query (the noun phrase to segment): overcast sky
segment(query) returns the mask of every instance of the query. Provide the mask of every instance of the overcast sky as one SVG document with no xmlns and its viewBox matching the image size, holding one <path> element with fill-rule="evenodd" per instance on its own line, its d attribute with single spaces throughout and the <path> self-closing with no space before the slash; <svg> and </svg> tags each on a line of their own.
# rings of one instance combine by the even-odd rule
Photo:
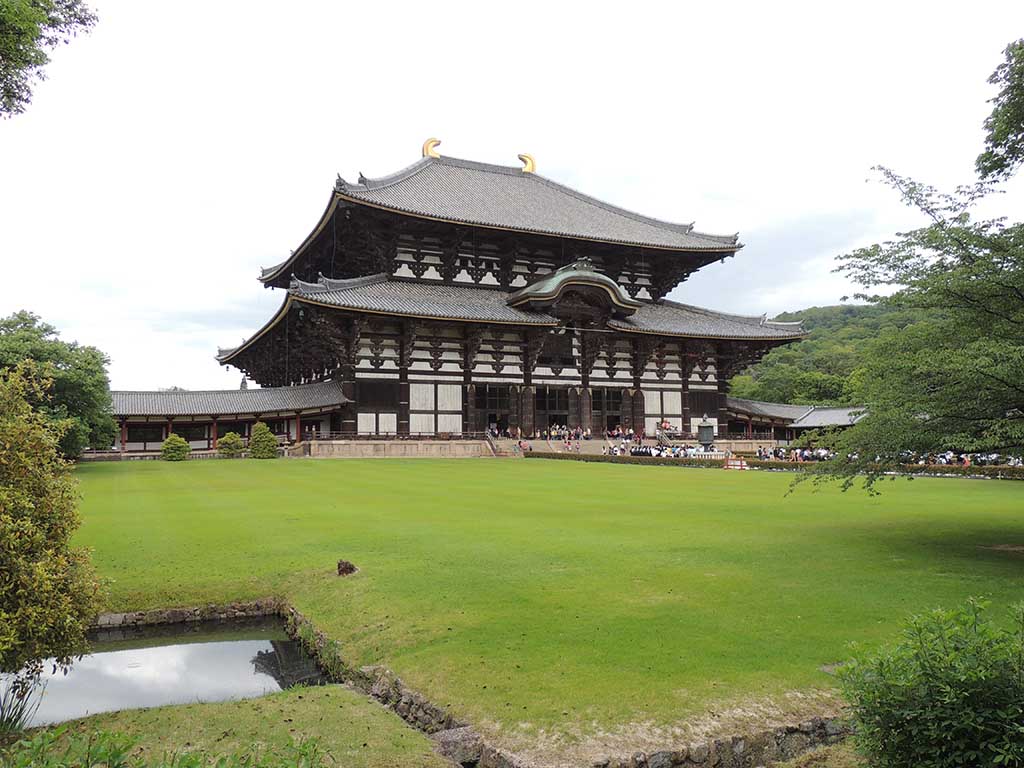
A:
<svg viewBox="0 0 1024 768">
<path fill-rule="evenodd" d="M 423 139 L 438 136 L 443 154 L 515 166 L 520 152 L 534 154 L 540 174 L 630 209 L 720 234 L 739 231 L 746 246 L 734 259 L 708 267 L 672 294 L 672 299 L 753 315 L 835 303 L 853 289 L 831 272 L 834 256 L 916 224 L 889 190 L 868 180 L 879 163 L 943 187 L 970 181 L 993 89 L 985 82 L 1009 41 L 1024 34 L 1024 2 L 894 3 L 527 3 L 155 2 L 92 0 L 101 19 L 93 32 L 58 51 L 26 114 L 0 123 L 0 315 L 26 307 L 61 329 L 63 337 L 98 346 L 110 355 L 113 388 L 234 388 L 241 374 L 214 361 L 217 346 L 234 346 L 264 323 L 284 297 L 256 282 L 259 268 L 279 262 L 309 234 L 327 202 L 337 173 L 350 180 L 387 174 L 418 160 Z M 1018 217 L 1024 207 L 1024 187 L 1018 179 L 1000 201 L 1001 211 Z"/>
</svg>

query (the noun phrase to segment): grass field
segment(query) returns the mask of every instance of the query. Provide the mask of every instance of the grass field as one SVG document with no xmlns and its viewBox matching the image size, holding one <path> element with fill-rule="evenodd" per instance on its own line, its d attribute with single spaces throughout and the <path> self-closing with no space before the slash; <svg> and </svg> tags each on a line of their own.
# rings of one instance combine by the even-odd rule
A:
<svg viewBox="0 0 1024 768">
<path fill-rule="evenodd" d="M 802 487 L 787 497 L 791 475 L 538 461 L 345 461 L 99 463 L 80 467 L 84 524 L 77 541 L 94 549 L 97 566 L 108 579 L 111 609 L 167 607 L 278 595 L 286 597 L 344 646 L 351 662 L 386 664 L 417 689 L 514 748 L 542 753 L 614 754 L 685 738 L 691 728 L 741 728 L 745 719 L 795 716 L 827 705 L 809 692 L 831 689 L 832 679 L 819 668 L 847 657 L 851 640 L 873 645 L 891 638 L 909 613 L 983 594 L 1002 606 L 1024 595 L 1024 483 L 938 479 L 886 482 L 879 497 Z M 354 561 L 361 571 L 342 580 L 332 573 L 338 558 Z"/>
<path fill-rule="evenodd" d="M 409 728 L 389 711 L 368 701 L 362 694 L 340 686 L 296 688 L 259 699 L 211 704 L 194 704 L 126 711 L 93 716 L 70 724 L 70 728 L 88 735 L 100 730 L 130 735 L 139 741 L 135 752 L 153 760 L 178 752 L 204 752 L 213 757 L 248 749 L 263 751 L 280 748 L 294 740 L 315 739 L 325 754 L 325 764 L 356 768 L 444 768 L 449 765 L 435 753 L 428 738 L 419 732 Z"/>
</svg>

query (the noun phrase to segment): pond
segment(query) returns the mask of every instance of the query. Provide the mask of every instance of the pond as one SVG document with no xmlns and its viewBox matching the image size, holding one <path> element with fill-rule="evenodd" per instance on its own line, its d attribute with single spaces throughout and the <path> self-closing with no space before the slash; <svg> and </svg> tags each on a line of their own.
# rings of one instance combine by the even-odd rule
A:
<svg viewBox="0 0 1024 768">
<path fill-rule="evenodd" d="M 100 630 L 92 634 L 91 653 L 76 661 L 68 674 L 46 672 L 39 706 L 30 725 L 52 724 L 101 712 L 197 702 L 211 702 L 258 697 L 296 685 L 323 684 L 322 672 L 297 641 L 289 639 L 279 618 L 251 620 L 195 623 L 141 628 Z"/>
</svg>

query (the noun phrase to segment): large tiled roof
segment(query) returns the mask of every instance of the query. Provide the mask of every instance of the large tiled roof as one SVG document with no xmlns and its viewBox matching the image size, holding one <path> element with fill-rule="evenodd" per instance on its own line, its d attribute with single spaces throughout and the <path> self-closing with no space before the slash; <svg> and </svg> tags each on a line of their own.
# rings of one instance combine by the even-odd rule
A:
<svg viewBox="0 0 1024 768">
<path fill-rule="evenodd" d="M 392 175 L 375 179 L 360 178 L 355 184 L 339 179 L 336 189 L 342 197 L 399 212 L 448 221 L 519 231 L 673 250 L 733 252 L 741 247 L 736 235 L 711 235 L 694 231 L 692 224 L 670 223 L 638 214 L 601 201 L 522 168 L 493 165 L 447 157 L 427 157 Z"/>
<path fill-rule="evenodd" d="M 506 303 L 509 294 L 501 291 L 471 287 L 397 281 L 390 281 L 385 273 L 373 276 L 341 280 L 322 278 L 317 284 L 293 280 L 289 292 L 300 299 L 345 309 L 418 317 L 531 325 L 557 325 L 557 319 L 547 314 L 526 311 L 510 307 Z"/>
<path fill-rule="evenodd" d="M 799 339 L 805 335 L 800 323 L 780 323 L 769 321 L 765 318 L 728 314 L 666 300 L 656 304 L 643 303 L 629 319 L 612 319 L 608 326 L 621 330 L 689 337 L 744 339 Z"/>
<path fill-rule="evenodd" d="M 116 417 L 137 416 L 210 416 L 226 414 L 259 414 L 322 408 L 340 405 L 350 401 L 342 394 L 340 383 L 335 382 L 323 382 L 287 387 L 236 390 L 197 391 L 174 390 L 168 391 L 112 391 L 113 413 Z"/>
</svg>

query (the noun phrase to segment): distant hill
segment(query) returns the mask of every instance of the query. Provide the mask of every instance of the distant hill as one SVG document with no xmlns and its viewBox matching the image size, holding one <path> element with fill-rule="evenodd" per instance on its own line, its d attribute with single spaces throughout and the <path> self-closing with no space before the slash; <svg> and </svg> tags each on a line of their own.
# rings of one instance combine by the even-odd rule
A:
<svg viewBox="0 0 1024 768">
<path fill-rule="evenodd" d="M 732 396 L 767 401 L 814 405 L 855 405 L 854 374 L 861 365 L 867 347 L 886 330 L 902 328 L 920 319 L 919 313 L 871 305 L 840 305 L 810 308 L 780 315 L 775 319 L 786 321 L 801 320 L 810 335 L 806 340 L 778 348 L 765 355 L 761 362 L 733 378 L 731 388 Z"/>
</svg>

